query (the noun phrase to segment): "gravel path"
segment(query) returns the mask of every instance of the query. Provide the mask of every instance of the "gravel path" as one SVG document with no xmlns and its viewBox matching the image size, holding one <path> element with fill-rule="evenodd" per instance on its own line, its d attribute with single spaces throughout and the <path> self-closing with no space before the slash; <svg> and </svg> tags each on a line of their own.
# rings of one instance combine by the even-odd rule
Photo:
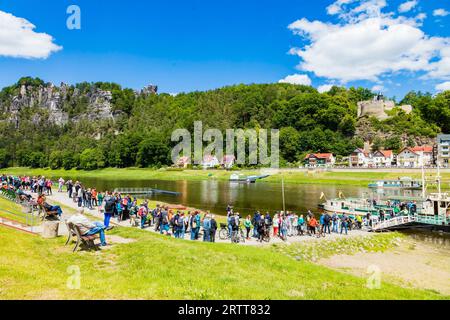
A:
<svg viewBox="0 0 450 320">
<path fill-rule="evenodd" d="M 75 210 L 79 209 L 76 202 L 75 204 L 72 199 L 68 198 L 67 193 L 54 192 L 54 194 L 48 197 L 50 203 L 55 202 L 62 204 Z M 347 235 L 334 234 L 328 235 L 324 238 L 320 239 L 335 239 L 343 237 L 372 236 L 374 234 L 365 231 L 353 230 Z M 282 239 L 276 238 L 272 238 L 269 243 L 261 243 L 257 241 L 253 238 L 249 240 L 245 241 L 245 243 L 240 243 L 243 245 L 264 246 L 276 243 L 283 243 Z M 288 237 L 287 244 L 314 240 L 318 239 L 316 237 L 306 236 L 294 236 L 292 237 Z M 85 213 L 97 217 L 99 221 L 103 221 L 103 214 L 99 212 L 97 208 L 90 210 L 85 207 Z M 124 221 L 120 222 L 113 218 L 111 220 L 111 224 L 116 226 L 127 227 L 131 227 L 129 221 Z M 230 240 L 220 240 L 217 232 L 216 238 L 216 242 L 221 243 L 230 243 Z M 153 227 L 143 229 L 149 232 L 156 233 Z M 190 236 L 190 232 L 185 235 L 185 239 L 189 240 Z M 63 214 L 63 219 L 65 219 L 71 215 L 67 214 Z M 65 224 L 62 229 L 65 230 Z"/>
</svg>

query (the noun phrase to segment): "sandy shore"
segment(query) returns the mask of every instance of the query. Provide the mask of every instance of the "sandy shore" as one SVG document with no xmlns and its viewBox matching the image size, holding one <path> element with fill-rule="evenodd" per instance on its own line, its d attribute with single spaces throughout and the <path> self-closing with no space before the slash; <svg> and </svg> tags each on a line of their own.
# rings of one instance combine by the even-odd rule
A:
<svg viewBox="0 0 450 320">
<path fill-rule="evenodd" d="M 402 240 L 400 246 L 381 253 L 358 253 L 354 255 L 336 255 L 329 258 L 322 259 L 318 261 L 319 264 L 358 276 L 364 277 L 368 277 L 372 270 L 380 270 L 381 280 L 407 287 L 433 290 L 445 295 L 450 295 L 450 249 L 438 246 L 436 244 L 417 241 L 407 236 L 406 239 Z"/>
</svg>

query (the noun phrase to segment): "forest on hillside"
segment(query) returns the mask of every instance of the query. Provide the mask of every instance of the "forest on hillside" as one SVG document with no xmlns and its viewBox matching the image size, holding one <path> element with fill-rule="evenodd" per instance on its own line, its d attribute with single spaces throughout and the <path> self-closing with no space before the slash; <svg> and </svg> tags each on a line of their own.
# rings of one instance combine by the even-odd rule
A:
<svg viewBox="0 0 450 320">
<path fill-rule="evenodd" d="M 249 128 L 280 129 L 280 145 L 281 165 L 298 164 L 307 152 L 332 152 L 338 156 L 346 156 L 357 147 L 362 147 L 364 141 L 355 134 L 358 125 L 357 112 L 357 102 L 372 99 L 374 95 L 369 89 L 334 87 L 327 93 L 319 93 L 314 87 L 288 84 L 266 84 L 236 85 L 203 92 L 181 93 L 177 95 L 162 94 L 140 95 L 115 83 L 82 83 L 71 86 L 67 90 L 77 90 L 81 93 L 76 100 L 64 101 L 63 110 L 69 114 L 69 122 L 61 126 L 48 121 L 48 111 L 36 106 L 21 109 L 19 114 L 20 126 L 9 120 L 7 108 L 18 94 L 22 85 L 34 87 L 46 84 L 42 80 L 33 78 L 22 78 L 15 84 L 0 90 L 0 167 L 15 166 L 92 169 L 107 167 L 157 167 L 171 165 L 170 150 L 175 143 L 170 141 L 171 133 L 178 128 L 185 128 L 192 132 L 194 121 L 203 121 L 203 129 L 216 128 L 223 131 L 230 128 Z M 394 109 L 387 120 L 370 119 L 371 126 L 380 132 L 390 133 L 388 138 L 374 141 L 374 148 L 386 148 L 398 150 L 404 146 L 400 136 L 405 133 L 412 137 L 434 137 L 441 132 L 450 133 L 450 91 L 433 96 L 429 93 L 411 92 L 399 103 L 413 105 L 413 113 L 407 114 L 399 109 Z M 95 88 L 110 91 L 112 95 L 112 111 L 115 115 L 113 119 L 90 120 L 76 117 L 88 111 L 90 106 L 83 95 Z M 414 144 L 413 138 L 406 144 Z"/>
</svg>

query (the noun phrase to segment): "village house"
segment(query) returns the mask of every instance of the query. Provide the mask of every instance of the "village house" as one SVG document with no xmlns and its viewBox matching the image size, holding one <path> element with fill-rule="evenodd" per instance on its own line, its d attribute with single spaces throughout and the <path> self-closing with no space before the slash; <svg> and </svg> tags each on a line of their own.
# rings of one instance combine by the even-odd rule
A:
<svg viewBox="0 0 450 320">
<path fill-rule="evenodd" d="M 433 147 L 429 146 L 419 146 L 411 148 L 409 147 L 404 148 L 397 156 L 397 167 L 407 167 L 416 168 L 424 166 L 429 166 L 433 164 Z"/>
<path fill-rule="evenodd" d="M 234 165 L 236 160 L 234 155 L 225 155 L 222 160 L 221 164 L 223 168 L 228 169 L 232 168 Z"/>
<path fill-rule="evenodd" d="M 441 134 L 443 135 L 438 135 L 437 140 L 437 160 L 442 167 L 449 168 L 450 166 L 450 134 Z"/>
<path fill-rule="evenodd" d="M 373 161 L 373 165 L 377 167 L 390 167 L 393 165 L 394 159 L 394 154 L 392 150 L 378 150 L 373 153 L 372 156 Z"/>
<path fill-rule="evenodd" d="M 176 163 L 176 167 L 181 168 L 187 168 L 190 163 L 190 158 L 186 156 L 185 156 L 178 158 L 178 159 Z"/>
<path fill-rule="evenodd" d="M 214 168 L 220 165 L 220 163 L 216 156 L 210 155 L 208 155 L 203 158 L 203 160 L 202 165 L 204 169 L 207 169 Z"/>
<path fill-rule="evenodd" d="M 318 153 L 314 154 L 309 154 L 305 157 L 304 162 L 305 166 L 308 167 L 329 167 L 334 166 L 336 160 L 332 153 Z"/>
<path fill-rule="evenodd" d="M 356 148 L 352 153 L 349 158 L 349 166 L 352 167 L 360 167 L 365 168 L 372 167 L 373 165 L 373 160 L 372 155 L 368 152 L 367 152 L 360 148 Z"/>
</svg>

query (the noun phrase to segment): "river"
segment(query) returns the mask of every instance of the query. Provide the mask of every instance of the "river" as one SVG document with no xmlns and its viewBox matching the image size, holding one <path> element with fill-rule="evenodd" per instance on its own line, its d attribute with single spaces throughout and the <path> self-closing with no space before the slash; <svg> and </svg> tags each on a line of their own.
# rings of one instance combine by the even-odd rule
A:
<svg viewBox="0 0 450 320">
<path fill-rule="evenodd" d="M 217 214 L 223 214 L 228 204 L 242 214 L 252 214 L 256 210 L 263 212 L 268 211 L 272 212 L 283 209 L 282 185 L 274 183 L 258 182 L 253 184 L 237 183 L 231 183 L 227 181 L 209 180 L 200 181 L 182 180 L 177 181 L 157 180 L 116 180 L 93 178 L 83 178 L 82 182 L 88 187 L 94 187 L 101 191 L 110 190 L 117 188 L 152 188 L 180 192 L 179 196 L 157 194 L 147 197 L 150 199 L 163 202 L 188 206 L 210 211 Z M 327 198 L 336 198 L 341 191 L 346 197 L 376 197 L 377 193 L 368 188 L 352 186 L 344 186 L 307 184 L 285 184 L 285 206 L 288 211 L 304 212 L 308 210 L 317 211 L 318 205 L 323 202 L 320 198 L 322 191 Z M 404 191 L 416 195 L 421 191 Z"/>
</svg>

